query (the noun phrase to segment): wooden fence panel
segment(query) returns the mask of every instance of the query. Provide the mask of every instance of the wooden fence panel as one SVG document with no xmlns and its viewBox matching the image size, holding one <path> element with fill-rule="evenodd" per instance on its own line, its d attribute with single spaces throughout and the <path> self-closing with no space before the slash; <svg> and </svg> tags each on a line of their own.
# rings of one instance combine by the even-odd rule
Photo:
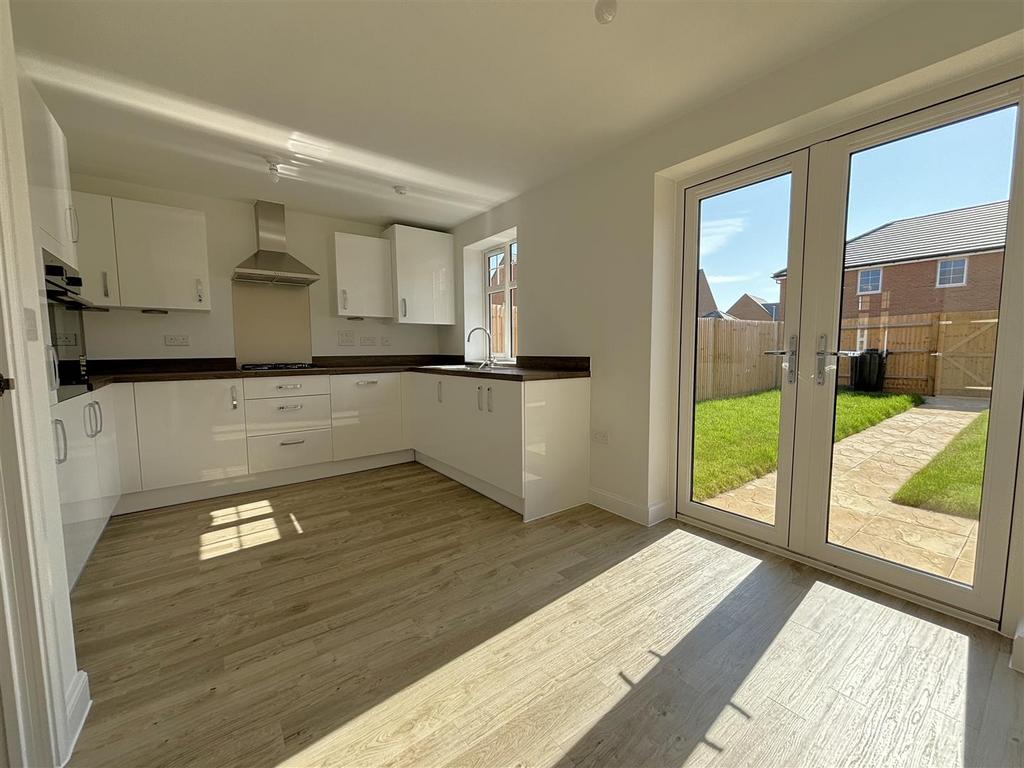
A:
<svg viewBox="0 0 1024 768">
<path fill-rule="evenodd" d="M 782 379 L 782 358 L 763 355 L 766 350 L 783 348 L 783 323 L 771 321 L 754 321 L 701 318 L 697 321 L 695 388 L 697 400 L 715 399 L 759 392 L 781 387 Z"/>
<path fill-rule="evenodd" d="M 988 397 L 991 391 L 997 324 L 997 311 L 917 314 L 859 319 L 846 318 L 841 322 L 839 348 L 843 350 L 880 349 L 888 352 L 883 390 L 888 392 L 977 397 Z M 779 388 L 782 382 L 782 358 L 763 355 L 765 351 L 785 347 L 783 322 L 752 321 L 700 318 L 697 325 L 695 388 L 697 401 L 743 395 Z M 849 384 L 849 358 L 839 358 L 838 382 L 841 386 Z"/>
</svg>

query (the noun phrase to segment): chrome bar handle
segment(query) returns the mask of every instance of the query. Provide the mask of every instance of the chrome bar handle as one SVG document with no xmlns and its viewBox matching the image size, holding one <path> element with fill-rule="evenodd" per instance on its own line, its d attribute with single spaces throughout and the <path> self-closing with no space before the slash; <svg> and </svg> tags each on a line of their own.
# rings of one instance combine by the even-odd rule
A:
<svg viewBox="0 0 1024 768">
<path fill-rule="evenodd" d="M 90 402 L 83 407 L 83 424 L 86 437 L 91 438 L 95 437 L 98 432 L 96 428 L 97 421 L 94 417 L 95 413 L 94 408 L 96 403 Z"/>
<path fill-rule="evenodd" d="M 197 303 L 203 303 L 205 298 L 205 292 L 203 280 L 201 278 L 197 278 L 195 282 L 196 286 L 196 295 Z"/>
<path fill-rule="evenodd" d="M 101 405 L 99 401 L 92 401 L 96 408 L 96 413 L 98 417 L 98 426 L 96 431 L 96 435 L 102 433 L 104 426 L 104 418 Z"/>
<path fill-rule="evenodd" d="M 487 411 L 493 413 L 493 394 L 492 387 L 488 386 L 487 389 Z"/>
<path fill-rule="evenodd" d="M 233 384 L 230 388 L 231 402 L 233 411 L 238 409 L 237 388 Z"/>
<path fill-rule="evenodd" d="M 281 446 L 287 446 L 300 445 L 306 443 L 305 439 L 299 439 L 301 440 L 282 441 L 278 444 Z"/>
<path fill-rule="evenodd" d="M 303 404 L 288 404 L 276 406 L 278 411 L 283 411 L 300 410 L 303 408 Z"/>
<path fill-rule="evenodd" d="M 109 290 L 108 272 L 104 270 L 101 272 L 102 290 L 103 296 L 108 299 L 110 295 Z"/>
<path fill-rule="evenodd" d="M 407 314 L 407 302 L 405 298 L 401 298 L 400 302 L 401 308 L 401 316 L 406 318 Z"/>
<path fill-rule="evenodd" d="M 59 388 L 59 362 L 57 353 L 54 346 L 48 346 L 46 347 L 49 357 L 52 377 L 51 378 L 50 391 L 55 393 Z"/>
<path fill-rule="evenodd" d="M 442 383 L 439 379 L 437 382 L 437 403 L 443 403 L 442 388 Z"/>
<path fill-rule="evenodd" d="M 282 384 L 276 385 L 276 389 L 281 390 L 289 390 L 302 389 L 302 383 L 298 383 L 296 384 Z"/>
<path fill-rule="evenodd" d="M 342 301 L 342 306 L 343 310 L 348 310 L 348 293 L 347 289 L 341 289 Z"/>
<path fill-rule="evenodd" d="M 478 411 L 483 411 L 483 404 L 482 400 L 483 392 L 483 387 L 478 385 L 477 390 L 477 401 Z"/>
<path fill-rule="evenodd" d="M 356 382 L 356 386 L 366 386 L 375 385 L 380 382 L 377 380 L 360 380 Z"/>
<path fill-rule="evenodd" d="M 65 425 L 62 419 L 56 417 L 54 424 L 56 428 L 57 446 L 58 449 L 56 459 L 58 465 L 65 463 L 68 457 L 68 443 L 66 429 Z"/>
<path fill-rule="evenodd" d="M 69 233 L 71 238 L 71 242 L 76 245 L 79 241 L 79 236 L 80 232 L 78 215 L 75 206 L 68 206 Z"/>
</svg>

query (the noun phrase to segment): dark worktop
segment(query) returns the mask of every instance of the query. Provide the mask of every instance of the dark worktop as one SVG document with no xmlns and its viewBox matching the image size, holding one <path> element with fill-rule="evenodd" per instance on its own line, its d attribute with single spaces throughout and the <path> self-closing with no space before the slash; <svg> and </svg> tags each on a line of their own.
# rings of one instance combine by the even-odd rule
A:
<svg viewBox="0 0 1024 768">
<path fill-rule="evenodd" d="M 473 363 L 466 365 L 462 357 L 455 355 L 377 355 L 373 356 L 338 356 L 313 358 L 314 368 L 271 371 L 240 371 L 234 358 L 192 358 L 99 360 L 89 361 L 90 389 L 95 390 L 109 384 L 118 383 L 286 376 L 360 374 L 412 371 L 441 375 L 466 376 L 521 381 L 590 377 L 588 357 L 520 356 L 517 366 L 499 366 L 494 368 L 476 369 Z"/>
</svg>

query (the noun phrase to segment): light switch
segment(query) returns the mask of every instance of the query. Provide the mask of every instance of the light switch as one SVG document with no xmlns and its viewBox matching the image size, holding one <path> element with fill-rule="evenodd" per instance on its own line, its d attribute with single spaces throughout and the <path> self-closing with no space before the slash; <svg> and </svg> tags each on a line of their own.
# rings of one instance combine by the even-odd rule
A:
<svg viewBox="0 0 1024 768">
<path fill-rule="evenodd" d="M 367 336 L 360 336 L 359 343 L 360 346 L 376 346 L 377 342 L 377 337 L 375 336 L 365 335 Z"/>
<path fill-rule="evenodd" d="M 166 334 L 163 338 L 164 346 L 190 346 L 190 336 L 186 334 Z"/>
</svg>

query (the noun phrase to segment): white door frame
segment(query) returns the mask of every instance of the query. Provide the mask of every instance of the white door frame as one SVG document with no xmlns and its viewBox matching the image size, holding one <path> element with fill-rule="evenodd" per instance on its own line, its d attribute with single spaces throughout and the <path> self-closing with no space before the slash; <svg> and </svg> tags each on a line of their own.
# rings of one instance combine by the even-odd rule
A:
<svg viewBox="0 0 1024 768">
<path fill-rule="evenodd" d="M 998 620 L 1002 610 L 1024 389 L 1024 301 L 1024 243 L 1020 242 L 1018 218 L 1021 214 L 1021 140 L 1018 132 L 1003 273 L 993 388 L 975 581 L 972 587 L 826 542 L 831 473 L 836 360 L 829 360 L 824 385 L 817 385 L 810 379 L 817 362 L 818 338 L 824 334 L 830 351 L 836 348 L 835 330 L 839 324 L 850 158 L 852 153 L 1017 103 L 1019 133 L 1022 116 L 1023 82 L 1019 80 L 929 108 L 822 143 L 811 148 L 810 183 L 815 192 L 809 199 L 808 220 L 816 223 L 808 229 L 804 288 L 809 300 L 805 301 L 801 367 L 806 395 L 802 391 L 797 419 L 799 434 L 808 436 L 798 444 L 794 485 L 805 494 L 794 515 L 792 548 L 803 554 L 991 620 Z"/>
<path fill-rule="evenodd" d="M 691 308 L 680 315 L 681 346 L 680 353 L 678 419 L 677 513 L 777 546 L 787 547 L 790 527 L 791 462 L 795 425 L 797 384 L 784 375 L 782 385 L 775 523 L 771 525 L 692 500 L 692 480 L 694 392 L 697 316 L 697 278 L 699 267 L 699 211 L 701 200 L 787 174 L 791 174 L 785 320 L 783 338 L 787 340 L 798 334 L 800 306 L 808 163 L 808 150 L 801 150 L 685 189 L 681 203 L 683 258 L 682 283 L 682 306 Z M 779 360 L 785 371 L 789 364 Z"/>
<path fill-rule="evenodd" d="M 3 724 L 11 765 L 54 766 L 67 762 L 90 703 L 86 675 L 76 666 L 51 432 L 45 358 L 39 335 L 45 333 L 45 318 L 40 315 L 40 298 L 21 122 L 18 76 L 8 0 L 0 0 L 0 369 L 15 381 L 16 389 L 0 397 L 0 649 L 0 693 L 3 699 Z"/>
</svg>

